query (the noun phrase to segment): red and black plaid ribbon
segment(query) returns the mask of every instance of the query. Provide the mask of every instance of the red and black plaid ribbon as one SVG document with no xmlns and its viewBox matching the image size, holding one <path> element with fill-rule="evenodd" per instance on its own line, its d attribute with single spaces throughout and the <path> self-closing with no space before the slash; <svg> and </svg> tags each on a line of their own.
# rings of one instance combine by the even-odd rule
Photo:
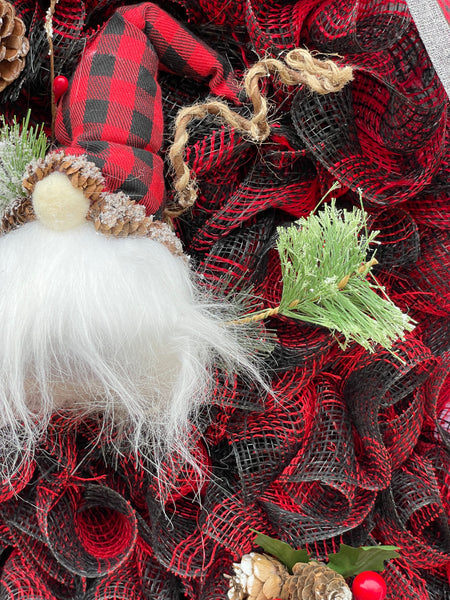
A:
<svg viewBox="0 0 450 600">
<path fill-rule="evenodd" d="M 212 92 L 237 100 L 230 70 L 216 53 L 160 8 L 150 3 L 118 9 L 94 39 L 88 43 L 71 81 L 69 91 L 64 97 L 57 115 L 56 128 L 57 140 L 69 155 L 83 154 L 100 168 L 105 178 L 108 191 L 122 191 L 135 200 L 145 205 L 148 215 L 159 211 L 164 200 L 163 162 L 158 153 L 162 146 L 164 126 L 160 87 L 157 80 L 157 73 L 161 67 L 183 76 L 199 80 L 207 80 Z"/>
</svg>

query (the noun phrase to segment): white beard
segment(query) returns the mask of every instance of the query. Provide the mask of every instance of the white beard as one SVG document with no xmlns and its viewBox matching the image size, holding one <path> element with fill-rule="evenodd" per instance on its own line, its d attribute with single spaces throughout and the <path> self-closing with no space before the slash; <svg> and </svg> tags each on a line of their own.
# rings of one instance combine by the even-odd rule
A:
<svg viewBox="0 0 450 600">
<path fill-rule="evenodd" d="M 146 238 L 109 238 L 95 232 L 91 223 L 63 232 L 48 230 L 36 220 L 0 237 L 0 455 L 12 473 L 10 463 L 32 455 L 54 413 L 72 411 L 75 420 L 88 415 L 102 415 L 105 431 L 119 433 L 128 449 L 148 455 L 158 465 L 167 453 L 176 452 L 189 462 L 194 461 L 186 440 L 190 420 L 208 399 L 212 367 L 219 360 L 227 370 L 245 370 L 249 377 L 259 379 L 258 373 L 236 338 L 238 329 L 223 324 L 231 316 L 224 305 L 212 303 L 200 292 L 185 261 L 172 255 L 162 244 Z"/>
</svg>

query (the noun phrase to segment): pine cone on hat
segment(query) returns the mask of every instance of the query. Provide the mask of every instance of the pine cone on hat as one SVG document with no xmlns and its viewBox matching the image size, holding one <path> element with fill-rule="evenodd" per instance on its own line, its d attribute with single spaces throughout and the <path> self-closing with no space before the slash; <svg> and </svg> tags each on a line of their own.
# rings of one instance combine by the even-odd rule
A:
<svg viewBox="0 0 450 600">
<path fill-rule="evenodd" d="M 145 207 L 132 201 L 129 197 L 121 192 L 115 193 L 102 193 L 99 200 L 91 206 L 87 218 L 93 222 L 96 230 L 107 236 L 123 237 L 132 236 L 145 236 L 164 244 L 175 256 L 184 256 L 181 242 L 168 224 L 154 219 L 153 215 L 146 217 Z"/>
<path fill-rule="evenodd" d="M 35 220 L 36 217 L 33 208 L 32 203 L 30 198 L 20 198 L 10 204 L 7 208 L 0 222 L 0 233 L 6 233 L 14 229 L 27 222 Z"/>
<path fill-rule="evenodd" d="M 240 563 L 233 564 L 235 575 L 230 578 L 230 587 L 228 593 L 229 600 L 271 600 L 278 597 L 282 600 L 287 600 L 287 596 L 282 594 L 283 585 L 289 576 L 289 574 L 285 566 L 275 558 L 257 553 L 253 552 L 243 556 Z"/>
<path fill-rule="evenodd" d="M 5 0 L 0 0 L 0 92 L 2 91 L 19 76 L 25 65 L 25 57 L 29 50 L 29 43 L 25 35 L 26 28 L 22 20 L 16 16 L 14 6 Z"/>
<path fill-rule="evenodd" d="M 29 195 L 32 195 L 36 184 L 53 172 L 61 172 L 68 176 L 73 187 L 82 191 L 85 196 L 90 200 L 91 204 L 99 200 L 100 196 L 105 184 L 104 179 L 99 169 L 83 155 L 77 156 L 66 155 L 63 151 L 58 151 L 47 154 L 44 159 L 39 159 L 29 164 L 22 185 Z"/>
<path fill-rule="evenodd" d="M 121 192 L 115 193 L 106 193 L 102 194 L 99 200 L 92 205 L 89 214 L 89 219 L 93 221 L 95 226 L 96 230 L 108 236 L 125 237 L 129 235 L 147 235 L 149 229 L 153 221 L 153 217 L 146 217 L 145 211 L 145 207 L 132 201 L 128 196 Z"/>
<path fill-rule="evenodd" d="M 351 600 L 352 594 L 344 578 L 326 565 L 320 562 L 312 561 L 308 563 L 296 563 L 292 569 L 293 573 L 286 581 L 283 587 L 281 598 L 288 598 L 288 600 Z"/>
</svg>

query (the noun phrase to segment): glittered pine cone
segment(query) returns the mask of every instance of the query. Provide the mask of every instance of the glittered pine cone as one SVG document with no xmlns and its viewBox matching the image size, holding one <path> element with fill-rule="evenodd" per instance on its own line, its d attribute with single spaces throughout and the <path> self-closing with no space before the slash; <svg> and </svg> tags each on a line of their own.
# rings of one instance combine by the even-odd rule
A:
<svg viewBox="0 0 450 600">
<path fill-rule="evenodd" d="M 352 600 L 352 594 L 350 589 L 342 576 L 321 562 L 311 561 L 308 563 L 296 563 L 292 569 L 293 573 L 286 581 L 283 587 L 281 598 L 286 598 L 289 600 Z"/>
<path fill-rule="evenodd" d="M 18 199 L 10 204 L 5 210 L 4 214 L 0 222 L 0 233 L 6 233 L 16 228 L 25 223 L 36 219 L 31 200 L 29 197 Z"/>
<path fill-rule="evenodd" d="M 99 199 L 90 208 L 87 219 L 93 221 L 96 230 L 108 236 L 112 235 L 117 237 L 138 236 L 148 237 L 165 245 L 174 255 L 184 256 L 180 240 L 166 223 L 154 220 L 153 216 L 146 217 L 144 205 L 137 204 L 121 191 L 116 193 L 102 193 Z"/>
<path fill-rule="evenodd" d="M 271 600 L 278 597 L 282 600 L 287 600 L 287 596 L 283 595 L 282 588 L 289 574 L 285 566 L 276 559 L 272 557 L 253 552 L 243 556 L 240 563 L 234 563 L 233 568 L 235 572 L 235 576 L 229 576 L 229 583 L 228 600 Z"/>
<path fill-rule="evenodd" d="M 146 216 L 145 207 L 132 201 L 127 195 L 121 192 L 115 193 L 104 193 L 100 197 L 91 207 L 88 215 L 88 219 L 93 221 L 95 226 L 96 230 L 108 236 L 125 237 L 129 235 L 146 236 L 151 225 L 153 219 Z"/>
<path fill-rule="evenodd" d="M 73 187 L 82 191 L 85 197 L 89 199 L 91 204 L 99 200 L 105 185 L 104 179 L 99 168 L 94 165 L 94 163 L 88 161 L 84 155 L 76 156 L 67 155 L 62 151 L 56 151 L 48 154 L 43 158 L 33 161 L 28 165 L 22 184 L 27 193 L 31 196 L 37 183 L 53 172 L 57 171 L 67 175 Z"/>
<path fill-rule="evenodd" d="M 25 57 L 29 50 L 29 44 L 28 40 L 25 36 L 26 28 L 22 20 L 16 16 L 15 9 L 13 5 L 4 0 L 0 0 L 0 92 L 2 91 L 19 76 L 25 65 Z"/>
</svg>

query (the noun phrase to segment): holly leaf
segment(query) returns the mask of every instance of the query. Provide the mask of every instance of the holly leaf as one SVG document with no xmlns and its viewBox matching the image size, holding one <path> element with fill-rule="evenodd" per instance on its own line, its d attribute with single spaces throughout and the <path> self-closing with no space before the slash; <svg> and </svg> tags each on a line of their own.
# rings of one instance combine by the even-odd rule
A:
<svg viewBox="0 0 450 600">
<path fill-rule="evenodd" d="M 339 573 L 345 578 L 358 574 L 364 571 L 376 571 L 380 572 L 384 570 L 384 561 L 399 557 L 401 555 L 397 552 L 400 548 L 393 546 L 364 546 L 356 548 L 341 543 L 339 551 L 329 555 L 328 567 Z"/>
<path fill-rule="evenodd" d="M 308 563 L 310 559 L 307 551 L 302 549 L 298 550 L 293 549 L 290 545 L 279 540 L 253 530 L 256 534 L 255 543 L 263 548 L 265 552 L 277 558 L 290 570 L 297 562 Z"/>
</svg>

